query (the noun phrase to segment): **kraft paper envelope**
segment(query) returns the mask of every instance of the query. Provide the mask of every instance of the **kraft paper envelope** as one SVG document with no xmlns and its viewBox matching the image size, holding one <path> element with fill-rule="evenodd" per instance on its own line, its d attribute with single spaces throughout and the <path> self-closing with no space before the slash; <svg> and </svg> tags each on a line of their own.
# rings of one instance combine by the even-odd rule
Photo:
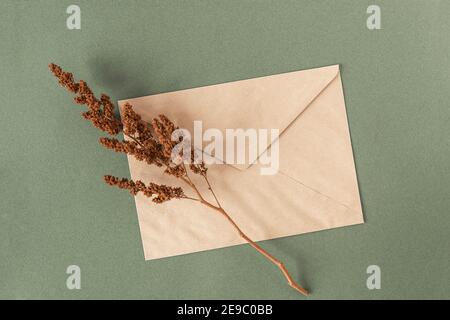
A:
<svg viewBox="0 0 450 320">
<path fill-rule="evenodd" d="M 132 104 L 136 112 L 148 121 L 162 113 L 168 116 L 181 128 L 193 129 L 193 120 L 203 120 L 203 129 L 216 128 L 223 132 L 227 129 L 279 129 L 279 171 L 274 175 L 261 175 L 259 161 L 243 165 L 218 164 L 209 166 L 208 175 L 213 187 L 223 206 L 246 234 L 256 241 L 363 223 L 363 218 L 348 126 L 339 65 L 287 73 L 124 100 L 118 103 L 122 108 L 126 101 Z M 162 204 L 155 204 L 141 194 L 135 198 L 146 260 L 190 253 L 245 243 L 222 215 L 194 201 L 175 199 Z M 161 169 L 128 157 L 132 179 L 138 179 L 147 183 L 151 181 L 171 185 L 181 185 L 177 179 L 162 173 Z M 202 180 L 197 180 L 204 193 L 209 193 Z"/>
</svg>

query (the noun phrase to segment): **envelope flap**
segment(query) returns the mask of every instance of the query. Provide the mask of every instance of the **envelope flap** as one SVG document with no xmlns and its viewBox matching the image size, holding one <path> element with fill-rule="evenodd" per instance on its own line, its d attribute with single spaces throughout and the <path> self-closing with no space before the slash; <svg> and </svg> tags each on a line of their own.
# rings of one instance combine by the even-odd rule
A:
<svg viewBox="0 0 450 320">
<path fill-rule="evenodd" d="M 320 68 L 292 72 L 196 88 L 119 101 L 120 106 L 129 101 L 145 120 L 149 120 L 158 114 L 163 113 L 173 119 L 181 127 L 193 132 L 193 122 L 201 119 L 203 131 L 212 128 L 218 129 L 224 133 L 226 129 L 279 129 L 280 135 L 327 86 L 338 74 L 339 66 L 335 65 Z M 228 163 L 239 169 L 246 169 L 254 162 L 247 159 L 243 165 Z M 276 139 L 269 136 L 268 147 Z M 259 156 L 268 148 L 257 151 Z M 220 160 L 226 162 L 226 154 Z"/>
</svg>

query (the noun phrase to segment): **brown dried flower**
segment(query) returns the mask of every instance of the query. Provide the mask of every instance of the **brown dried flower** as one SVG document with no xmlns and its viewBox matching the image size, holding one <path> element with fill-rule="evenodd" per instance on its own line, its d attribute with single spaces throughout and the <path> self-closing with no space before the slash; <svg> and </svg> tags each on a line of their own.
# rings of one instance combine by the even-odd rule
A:
<svg viewBox="0 0 450 320">
<path fill-rule="evenodd" d="M 202 161 L 199 163 L 197 163 L 196 158 L 195 150 L 192 150 L 191 153 L 191 161 L 189 166 L 192 172 L 196 174 L 205 175 L 206 175 L 207 171 L 207 167 L 205 165 L 203 161 Z"/>
<path fill-rule="evenodd" d="M 154 118 L 152 122 L 153 129 L 157 138 L 159 142 L 163 147 L 164 156 L 170 158 L 173 148 L 176 144 L 176 142 L 172 141 L 172 134 L 176 127 L 168 118 L 163 115 L 159 115 L 158 118 Z"/>
<path fill-rule="evenodd" d="M 162 203 L 166 201 L 170 200 L 174 198 L 187 198 L 183 191 L 181 187 L 172 187 L 164 185 L 160 185 L 153 183 L 146 185 L 141 181 L 137 180 L 135 183 L 133 180 L 129 180 L 125 178 L 120 179 L 117 177 L 109 175 L 105 175 L 104 179 L 106 183 L 112 186 L 116 186 L 120 188 L 129 190 L 132 195 L 135 195 L 141 192 L 147 197 L 152 198 L 152 201 L 156 203 Z"/>
<path fill-rule="evenodd" d="M 145 161 L 147 164 L 165 168 L 164 173 L 174 176 L 195 192 L 196 198 L 186 196 L 182 188 L 162 185 L 151 182 L 147 184 L 141 181 L 135 181 L 108 175 L 104 176 L 105 182 L 109 185 L 128 190 L 131 194 L 136 195 L 141 192 L 153 202 L 159 204 L 163 203 L 172 199 L 187 199 L 196 201 L 218 212 L 227 219 L 241 237 L 266 258 L 280 269 L 290 286 L 304 295 L 308 295 L 308 291 L 299 286 L 292 278 L 283 264 L 246 235 L 221 205 L 209 182 L 207 175 L 207 169 L 204 163 L 195 161 L 195 151 L 191 152 L 191 163 L 186 167 L 184 163 L 176 165 L 171 161 L 171 153 L 177 142 L 172 140 L 172 133 L 178 128 L 166 116 L 160 115 L 156 118 L 150 124 L 142 120 L 140 116 L 135 112 L 130 104 L 125 104 L 121 120 L 115 117 L 113 104 L 107 95 L 102 94 L 100 99 L 96 98 L 92 91 L 82 79 L 77 84 L 71 73 L 63 71 L 59 66 L 52 63 L 48 66 L 62 86 L 76 95 L 74 99 L 76 103 L 86 105 L 89 109 L 82 113 L 83 117 L 92 122 L 95 127 L 114 136 L 122 131 L 128 139 L 120 141 L 116 138 L 103 137 L 98 141 L 106 148 L 133 156 L 140 161 Z M 217 204 L 208 202 L 190 178 L 187 167 L 191 173 L 202 175 Z"/>
</svg>

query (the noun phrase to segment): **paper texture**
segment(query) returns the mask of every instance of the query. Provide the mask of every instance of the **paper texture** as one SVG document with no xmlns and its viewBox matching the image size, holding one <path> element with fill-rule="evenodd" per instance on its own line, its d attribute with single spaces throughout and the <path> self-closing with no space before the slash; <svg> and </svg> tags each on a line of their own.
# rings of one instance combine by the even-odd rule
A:
<svg viewBox="0 0 450 320">
<path fill-rule="evenodd" d="M 273 129 L 277 127 L 280 131 L 279 147 L 280 163 L 279 172 L 274 175 L 261 175 L 259 163 L 240 165 L 209 165 L 208 175 L 215 191 L 225 209 L 249 237 L 257 241 L 363 223 L 363 218 L 347 120 L 341 79 L 338 65 L 325 67 L 166 93 L 119 101 L 120 108 L 128 101 L 147 122 L 163 112 L 180 127 L 192 130 L 194 120 L 203 120 L 203 129 L 216 128 L 221 130 L 237 128 Z M 220 214 L 194 201 L 174 199 L 163 204 L 155 204 L 139 194 L 135 199 L 146 260 L 196 252 L 244 243 L 232 227 Z M 178 180 L 162 173 L 161 169 L 138 161 L 129 155 L 128 159 L 132 179 L 181 186 Z M 201 179 L 196 184 L 204 186 L 203 193 L 209 194 Z"/>
</svg>

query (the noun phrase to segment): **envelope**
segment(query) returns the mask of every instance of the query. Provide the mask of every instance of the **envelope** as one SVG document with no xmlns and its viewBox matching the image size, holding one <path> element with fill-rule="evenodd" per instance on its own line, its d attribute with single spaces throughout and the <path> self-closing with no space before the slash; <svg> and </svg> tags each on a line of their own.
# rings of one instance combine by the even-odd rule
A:
<svg viewBox="0 0 450 320">
<path fill-rule="evenodd" d="M 223 131 L 227 129 L 279 129 L 279 171 L 273 175 L 261 175 L 261 165 L 258 161 L 242 165 L 228 164 L 214 164 L 209 166 L 208 175 L 213 188 L 224 208 L 249 237 L 257 241 L 289 236 L 364 223 L 348 125 L 339 65 L 286 73 L 118 101 L 120 108 L 127 102 L 133 105 L 135 111 L 147 122 L 163 112 L 180 127 L 192 130 L 194 120 L 202 120 L 203 130 L 215 128 Z M 135 199 L 145 259 L 149 260 L 231 246 L 245 243 L 222 215 L 195 201 L 174 199 L 162 204 L 155 204 L 143 195 L 137 195 Z M 150 166 L 129 156 L 128 160 L 132 180 L 182 186 L 176 178 L 163 174 L 161 168 Z M 208 200 L 214 201 L 201 177 L 191 175 Z M 263 152 L 270 152 L 271 145 Z"/>
</svg>

